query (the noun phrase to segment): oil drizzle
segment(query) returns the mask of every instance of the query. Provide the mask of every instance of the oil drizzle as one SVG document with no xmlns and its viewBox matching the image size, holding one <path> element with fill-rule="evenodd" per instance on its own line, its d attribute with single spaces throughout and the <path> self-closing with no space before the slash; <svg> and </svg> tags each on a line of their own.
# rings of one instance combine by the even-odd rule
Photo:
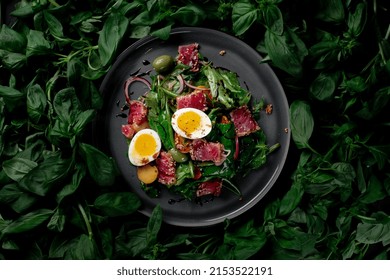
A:
<svg viewBox="0 0 390 280">
<path fill-rule="evenodd" d="M 120 114 L 116 114 L 116 117 L 126 118 L 127 116 L 127 114 L 125 113 L 118 113 Z"/>
<path fill-rule="evenodd" d="M 184 198 L 179 198 L 181 199 L 170 199 L 168 200 L 168 204 L 172 205 L 176 203 L 179 203 L 185 200 Z"/>
</svg>

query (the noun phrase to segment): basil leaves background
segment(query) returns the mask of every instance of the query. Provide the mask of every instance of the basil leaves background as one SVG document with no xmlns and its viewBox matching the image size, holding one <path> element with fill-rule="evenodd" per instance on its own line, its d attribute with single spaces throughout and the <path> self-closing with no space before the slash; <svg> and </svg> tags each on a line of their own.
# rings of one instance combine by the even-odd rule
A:
<svg viewBox="0 0 390 280">
<path fill-rule="evenodd" d="M 388 259 L 390 247 L 390 213 L 388 209 L 390 192 L 389 153 L 390 51 L 387 0 L 299 0 L 125 1 L 56 1 L 38 0 L 17 2 L 7 24 L 0 25 L 0 259 L 214 259 Z M 158 205 L 149 219 L 138 213 L 140 202 L 118 179 L 115 163 L 110 157 L 94 147 L 88 133 L 90 124 L 98 115 L 104 103 L 98 89 L 103 77 L 121 51 L 136 40 L 150 34 L 166 40 L 172 28 L 180 26 L 198 26 L 211 27 L 239 37 L 260 52 L 264 58 L 260 63 L 270 63 L 281 81 L 290 104 L 292 143 L 285 169 L 277 183 L 261 203 L 241 217 L 217 226 L 200 230 L 180 229 L 163 224 L 163 212 Z M 247 164 L 260 164 L 265 151 L 258 146 L 259 157 Z"/>
</svg>

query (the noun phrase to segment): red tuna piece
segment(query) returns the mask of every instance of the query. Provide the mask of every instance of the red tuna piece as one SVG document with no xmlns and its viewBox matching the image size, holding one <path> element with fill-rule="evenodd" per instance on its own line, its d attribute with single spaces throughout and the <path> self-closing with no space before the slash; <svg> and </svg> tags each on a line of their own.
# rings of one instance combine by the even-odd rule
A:
<svg viewBox="0 0 390 280">
<path fill-rule="evenodd" d="M 166 185 L 171 185 L 175 183 L 176 183 L 176 164 L 171 154 L 165 151 L 161 151 L 159 156 L 156 160 L 156 165 L 159 172 L 158 173 L 158 182 L 163 184 Z"/>
<path fill-rule="evenodd" d="M 134 134 L 142 129 L 149 127 L 147 116 L 148 111 L 146 106 L 140 101 L 136 100 L 131 100 L 129 104 L 129 108 L 128 123 L 127 125 L 122 125 L 122 134 L 129 139 L 131 139 L 134 135 Z"/>
<path fill-rule="evenodd" d="M 236 134 L 238 137 L 245 136 L 260 129 L 259 125 L 253 117 L 250 111 L 246 105 L 245 105 L 236 109 L 231 112 L 230 113 L 231 120 L 233 121 L 235 128 Z"/>
<path fill-rule="evenodd" d="M 122 134 L 127 138 L 131 140 L 135 133 L 135 131 L 132 126 L 133 125 L 127 124 L 126 125 L 122 125 L 121 130 Z"/>
<path fill-rule="evenodd" d="M 186 108 L 193 108 L 198 109 L 202 111 L 206 111 L 208 108 L 208 99 L 205 91 L 201 90 L 196 90 L 192 92 L 192 93 L 184 95 L 179 95 L 181 96 L 176 97 L 177 107 L 177 109 Z"/>
<path fill-rule="evenodd" d="M 128 124 L 132 124 L 141 125 L 146 122 L 147 122 L 147 116 L 148 110 L 144 103 L 138 100 L 131 100 L 130 103 L 129 107 Z"/>
<path fill-rule="evenodd" d="M 195 72 L 199 71 L 199 54 L 198 50 L 199 44 L 195 43 L 191 44 L 178 46 L 178 55 L 177 60 L 183 64 L 191 67 L 190 71 Z"/>
<path fill-rule="evenodd" d="M 221 194 L 222 186 L 222 180 L 220 179 L 216 179 L 208 181 L 207 181 L 200 184 L 196 192 L 196 196 L 199 197 L 207 195 L 219 196 Z"/>
<path fill-rule="evenodd" d="M 222 164 L 224 160 L 225 160 L 227 155 L 224 152 L 224 145 L 218 142 L 207 142 L 206 140 L 202 139 L 195 139 L 191 144 L 190 157 L 191 155 L 192 160 L 203 161 L 213 161 L 217 166 Z"/>
</svg>

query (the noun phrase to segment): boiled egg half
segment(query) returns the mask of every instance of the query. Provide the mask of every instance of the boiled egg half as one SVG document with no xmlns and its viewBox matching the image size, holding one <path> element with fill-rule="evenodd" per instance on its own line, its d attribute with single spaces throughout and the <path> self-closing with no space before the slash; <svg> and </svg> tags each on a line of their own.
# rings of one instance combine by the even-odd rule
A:
<svg viewBox="0 0 390 280">
<path fill-rule="evenodd" d="M 210 118 L 202 111 L 198 109 L 192 108 L 183 108 L 176 111 L 172 116 L 171 123 L 174 130 L 177 134 L 185 138 L 192 139 L 199 139 L 204 137 L 209 134 L 212 128 L 212 124 Z"/>
<path fill-rule="evenodd" d="M 136 166 L 141 166 L 145 165 L 154 160 L 158 157 L 161 149 L 161 140 L 157 132 L 151 129 L 142 129 L 135 134 L 130 143 L 128 151 L 128 156 L 131 163 Z"/>
</svg>

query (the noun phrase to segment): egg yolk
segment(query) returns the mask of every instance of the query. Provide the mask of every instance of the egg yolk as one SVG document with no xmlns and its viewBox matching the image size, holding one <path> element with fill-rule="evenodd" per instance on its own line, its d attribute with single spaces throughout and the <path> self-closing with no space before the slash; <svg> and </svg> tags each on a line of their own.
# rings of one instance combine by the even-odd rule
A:
<svg viewBox="0 0 390 280">
<path fill-rule="evenodd" d="M 143 134 L 139 136 L 135 143 L 134 148 L 137 153 L 141 156 L 149 156 L 154 154 L 157 150 L 157 144 L 154 137 L 152 135 L 148 134 Z"/>
<path fill-rule="evenodd" d="M 199 129 L 201 122 L 201 117 L 193 111 L 189 111 L 182 114 L 178 117 L 177 123 L 178 127 L 182 130 L 187 134 L 190 134 Z"/>
</svg>

